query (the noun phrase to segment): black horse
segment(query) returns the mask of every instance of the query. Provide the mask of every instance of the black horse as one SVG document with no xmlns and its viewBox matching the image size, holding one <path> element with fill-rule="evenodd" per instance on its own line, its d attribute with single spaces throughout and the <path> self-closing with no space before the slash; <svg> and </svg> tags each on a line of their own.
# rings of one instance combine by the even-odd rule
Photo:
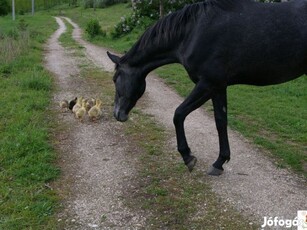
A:
<svg viewBox="0 0 307 230">
<path fill-rule="evenodd" d="M 214 110 L 215 120 L 219 138 L 220 150 L 218 158 L 209 171 L 210 175 L 220 175 L 223 171 L 223 164 L 230 159 L 230 151 L 227 130 L 227 99 L 226 92 L 227 86 L 238 84 L 245 84 L 262 86 L 282 83 L 296 78 L 307 73 L 307 0 L 298 0 L 282 3 L 260 3 L 249 0 L 210 0 L 203 2 L 189 5 L 178 11 L 168 15 L 149 28 L 123 57 L 119 57 L 108 52 L 108 56 L 116 65 L 116 71 L 113 79 L 115 84 L 116 90 L 114 113 L 116 119 L 123 122 L 128 119 L 128 114 L 145 91 L 146 84 L 145 79 L 149 72 L 163 65 L 171 63 L 181 63 L 185 68 L 195 86 L 192 92 L 176 110 L 173 120 L 176 130 L 178 150 L 190 172 L 196 163 L 196 158 L 192 155 L 186 139 L 184 128 L 184 121 L 187 115 L 204 104 L 207 100 L 212 99 Z"/>
</svg>

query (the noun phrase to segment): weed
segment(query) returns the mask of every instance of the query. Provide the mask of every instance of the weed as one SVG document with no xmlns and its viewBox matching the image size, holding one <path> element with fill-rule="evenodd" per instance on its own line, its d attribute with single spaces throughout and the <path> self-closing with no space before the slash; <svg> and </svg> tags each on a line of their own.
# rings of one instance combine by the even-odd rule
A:
<svg viewBox="0 0 307 230">
<path fill-rule="evenodd" d="M 7 64 L 4 64 L 0 66 L 0 76 L 5 78 L 9 77 L 9 76 L 12 72 L 12 66 Z"/>
</svg>

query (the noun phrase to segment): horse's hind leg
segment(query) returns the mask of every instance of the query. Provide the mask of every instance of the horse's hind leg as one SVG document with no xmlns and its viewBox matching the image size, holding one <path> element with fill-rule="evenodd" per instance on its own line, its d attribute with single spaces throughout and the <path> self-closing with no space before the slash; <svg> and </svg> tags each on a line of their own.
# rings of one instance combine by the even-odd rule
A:
<svg viewBox="0 0 307 230">
<path fill-rule="evenodd" d="M 181 105 L 176 109 L 174 117 L 174 124 L 176 129 L 177 143 L 177 147 L 186 165 L 191 172 L 196 162 L 196 158 L 192 155 L 186 139 L 184 128 L 184 121 L 187 115 L 193 111 L 198 108 L 211 98 L 211 94 L 212 90 L 205 82 L 199 81 L 191 93 Z"/>
<path fill-rule="evenodd" d="M 213 175 L 221 175 L 224 169 L 222 167 L 225 162 L 230 160 L 230 150 L 227 131 L 227 101 L 226 88 L 216 93 L 212 96 L 212 101 L 213 103 L 215 120 L 218 133 L 219 139 L 220 150 L 218 159 L 216 161 L 208 172 L 208 174 Z"/>
</svg>

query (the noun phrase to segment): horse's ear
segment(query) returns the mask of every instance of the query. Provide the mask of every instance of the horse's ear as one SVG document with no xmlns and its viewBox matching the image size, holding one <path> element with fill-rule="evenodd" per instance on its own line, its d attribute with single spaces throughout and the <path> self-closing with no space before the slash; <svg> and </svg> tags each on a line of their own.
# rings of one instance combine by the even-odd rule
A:
<svg viewBox="0 0 307 230">
<path fill-rule="evenodd" d="M 107 51 L 107 54 L 109 58 L 110 58 L 113 63 L 118 64 L 119 64 L 120 60 L 120 57 L 110 53 L 111 52 Z"/>
</svg>

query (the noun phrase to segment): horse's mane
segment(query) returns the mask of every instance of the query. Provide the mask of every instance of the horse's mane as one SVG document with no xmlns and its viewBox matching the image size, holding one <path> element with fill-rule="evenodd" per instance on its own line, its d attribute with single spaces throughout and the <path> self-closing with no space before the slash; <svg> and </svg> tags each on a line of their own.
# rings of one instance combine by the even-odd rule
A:
<svg viewBox="0 0 307 230">
<path fill-rule="evenodd" d="M 136 62 L 142 58 L 142 54 L 138 51 L 145 49 L 150 52 L 155 50 L 159 47 L 165 48 L 170 47 L 176 43 L 188 30 L 192 29 L 191 26 L 187 26 L 188 23 L 192 23 L 199 19 L 200 15 L 205 14 L 209 17 L 218 9 L 225 10 L 231 10 L 238 4 L 248 0 L 208 0 L 206 1 L 187 5 L 182 9 L 172 13 L 157 21 L 153 26 L 149 27 L 131 49 L 121 58 L 120 62 L 123 63 L 132 58 L 137 54 L 138 58 L 128 61 Z"/>
</svg>

